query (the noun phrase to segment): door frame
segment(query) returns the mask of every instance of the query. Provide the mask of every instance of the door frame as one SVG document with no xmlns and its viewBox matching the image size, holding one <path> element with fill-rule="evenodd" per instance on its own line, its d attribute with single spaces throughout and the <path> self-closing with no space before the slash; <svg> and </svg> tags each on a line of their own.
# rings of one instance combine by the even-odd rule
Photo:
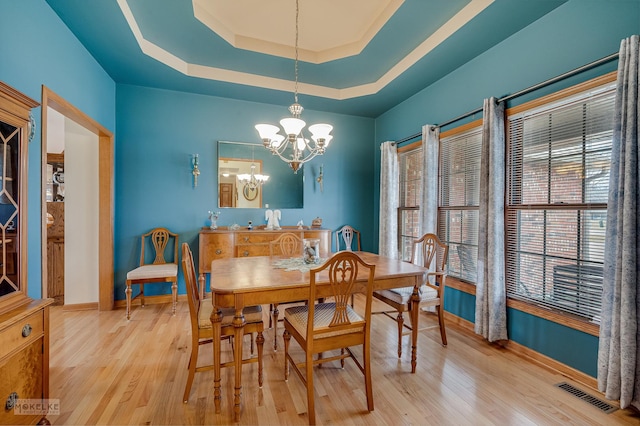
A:
<svg viewBox="0 0 640 426">
<path fill-rule="evenodd" d="M 43 299 L 48 296 L 47 280 L 47 256 L 46 199 L 47 131 L 47 111 L 49 107 L 79 124 L 98 137 L 98 153 L 99 157 L 98 176 L 99 197 L 98 266 L 99 294 L 98 307 L 99 311 L 112 310 L 114 306 L 114 164 L 114 137 L 112 133 L 73 105 L 44 85 L 42 89 L 41 164 L 41 206 L 42 290 Z"/>
</svg>

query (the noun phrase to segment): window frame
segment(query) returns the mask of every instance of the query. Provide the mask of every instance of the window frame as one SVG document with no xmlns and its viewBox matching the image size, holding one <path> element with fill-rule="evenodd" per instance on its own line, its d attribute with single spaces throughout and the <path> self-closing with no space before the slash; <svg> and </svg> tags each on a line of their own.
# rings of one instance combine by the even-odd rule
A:
<svg viewBox="0 0 640 426">
<path fill-rule="evenodd" d="M 505 200 L 505 213 L 506 275 L 515 274 L 512 268 L 516 268 L 513 258 L 517 256 L 509 251 L 509 247 L 513 242 L 513 238 L 519 238 L 519 232 L 515 237 L 510 235 L 508 227 L 513 226 L 519 212 L 535 209 L 535 210 L 556 212 L 563 211 L 587 212 L 591 210 L 602 210 L 606 211 L 607 203 L 585 202 L 584 198 L 578 203 L 555 203 L 548 199 L 546 203 L 522 203 L 522 185 L 519 193 L 513 193 L 513 172 L 509 154 L 513 150 L 510 125 L 512 117 L 531 111 L 539 110 L 548 107 L 550 111 L 554 104 L 563 103 L 570 104 L 573 98 L 587 96 L 588 92 L 615 84 L 616 78 L 616 73 L 612 72 L 588 81 L 514 107 L 507 109 L 506 114 L 506 150 L 507 154 Z M 514 296 L 512 289 L 508 288 L 508 306 L 515 307 L 526 312 L 596 335 L 599 329 L 598 318 L 591 318 L 586 315 L 577 315 L 569 310 L 563 310 L 558 307 L 537 301 L 533 298 Z M 575 237 L 580 238 L 579 232 L 583 229 L 577 228 Z M 512 202 L 519 197 L 520 203 Z M 553 171 L 549 169 L 549 177 Z M 584 151 L 581 156 L 586 157 Z M 520 160 L 520 167 L 524 163 Z"/>
</svg>

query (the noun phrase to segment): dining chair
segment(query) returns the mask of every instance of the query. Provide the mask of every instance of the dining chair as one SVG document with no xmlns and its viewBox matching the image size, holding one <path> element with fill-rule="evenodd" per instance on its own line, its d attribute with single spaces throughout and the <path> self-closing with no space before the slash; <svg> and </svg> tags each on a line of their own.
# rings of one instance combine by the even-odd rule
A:
<svg viewBox="0 0 640 426">
<path fill-rule="evenodd" d="M 279 237 L 269 243 L 269 253 L 272 258 L 277 256 L 286 257 L 302 257 L 302 241 L 300 237 L 293 233 L 286 232 L 281 234 Z M 270 304 L 269 329 L 273 326 L 274 332 L 274 351 L 277 351 L 277 326 L 279 318 L 279 314 L 278 303 Z M 292 302 L 296 304 L 300 302 Z"/>
<path fill-rule="evenodd" d="M 361 245 L 360 232 L 349 225 L 345 225 L 340 229 L 336 232 L 336 251 L 340 251 L 342 246 L 346 251 L 352 251 L 355 247 L 355 250 L 360 251 L 361 249 Z M 351 306 L 354 307 L 355 299 L 353 294 L 351 297 Z M 341 246 L 341 240 L 343 244 Z"/>
<path fill-rule="evenodd" d="M 140 262 L 138 267 L 128 272 L 126 276 L 126 316 L 129 321 L 131 314 L 131 305 L 132 301 L 139 297 L 141 306 L 145 306 L 144 293 L 144 285 L 151 283 L 161 283 L 170 282 L 172 293 L 172 311 L 174 315 L 176 311 L 177 297 L 178 246 L 178 234 L 170 232 L 167 228 L 158 227 L 141 236 L 141 249 Z M 145 254 L 145 249 L 153 249 L 155 257 L 151 263 L 146 263 Z M 132 298 L 132 285 L 139 285 L 140 293 Z M 171 256 L 167 261 L 164 256 Z M 173 244 L 168 244 L 173 240 Z"/>
<path fill-rule="evenodd" d="M 342 246 L 344 250 L 351 251 L 355 250 L 360 251 L 361 247 L 360 232 L 349 225 L 345 225 L 335 233 L 336 239 L 336 251 L 340 251 Z"/>
<path fill-rule="evenodd" d="M 200 299 L 192 252 L 187 242 L 182 244 L 182 266 L 187 292 L 189 306 L 192 340 L 191 353 L 188 365 L 188 375 L 183 398 L 183 402 L 187 404 L 195 373 L 210 370 L 214 368 L 213 364 L 202 366 L 197 365 L 199 349 L 201 345 L 213 343 L 214 357 L 221 357 L 221 341 L 213 342 L 213 330 L 211 320 L 213 305 L 211 299 Z M 264 326 L 261 306 L 251 306 L 243 309 L 246 324 L 244 330 L 245 335 L 257 333 L 256 341 L 258 353 L 257 358 L 253 357 L 241 360 L 243 364 L 258 362 L 258 384 L 262 389 L 263 381 L 263 349 L 264 339 L 263 334 Z M 234 308 L 226 308 L 221 310 L 222 320 L 221 340 L 226 339 L 231 340 L 234 333 L 234 327 L 232 323 L 235 313 Z M 219 363 L 221 368 L 233 366 L 234 362 Z"/>
<path fill-rule="evenodd" d="M 448 256 L 448 246 L 441 241 L 436 234 L 427 233 L 412 244 L 412 263 L 422 266 L 430 270 L 425 275 L 425 281 L 419 289 L 420 301 L 420 310 L 424 311 L 424 307 L 435 307 L 438 319 L 443 347 L 447 345 L 444 317 L 444 295 L 446 276 L 445 269 Z M 416 324 L 408 325 L 404 324 L 403 312 L 411 310 L 411 298 L 413 291 L 413 287 L 406 287 L 402 288 L 375 291 L 372 295 L 395 309 L 393 311 L 375 312 L 376 314 L 381 313 L 397 321 L 398 329 L 398 357 L 402 356 L 402 337 L 410 332 L 403 333 L 404 328 L 411 330 Z M 434 327 L 425 327 L 418 330 L 430 329 Z M 395 319 L 391 314 L 396 314 Z M 431 271 L 433 265 L 435 270 Z"/>
<path fill-rule="evenodd" d="M 307 304 L 286 308 L 284 313 L 285 381 L 288 381 L 290 365 L 306 386 L 309 423 L 315 424 L 314 386 L 313 381 L 313 366 L 332 361 L 340 360 L 343 367 L 345 358 L 352 358 L 364 376 L 368 412 L 374 410 L 370 361 L 370 332 L 372 293 L 375 265 L 365 264 L 355 252 L 342 251 L 335 254 L 321 266 L 310 271 L 309 299 Z M 349 296 L 356 291 L 366 291 L 365 313 L 363 318 L 348 303 Z M 332 293 L 331 302 L 313 303 L 317 299 L 316 284 L 320 280 L 329 281 Z M 295 362 L 289 351 L 291 336 L 305 352 L 305 362 Z M 362 363 L 349 348 L 362 345 Z M 340 353 L 330 356 L 321 355 L 325 352 L 335 351 L 340 348 Z"/>
</svg>

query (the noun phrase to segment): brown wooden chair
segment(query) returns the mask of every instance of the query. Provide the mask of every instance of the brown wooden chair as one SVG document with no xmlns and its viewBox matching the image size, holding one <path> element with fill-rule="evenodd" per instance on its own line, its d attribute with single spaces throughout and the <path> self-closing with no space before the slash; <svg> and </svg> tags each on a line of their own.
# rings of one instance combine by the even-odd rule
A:
<svg viewBox="0 0 640 426">
<path fill-rule="evenodd" d="M 436 307 L 441 337 L 443 346 L 447 345 L 446 333 L 444 319 L 444 294 L 446 277 L 445 268 L 448 256 L 448 246 L 441 242 L 436 234 L 426 234 L 414 242 L 412 248 L 412 262 L 430 269 L 434 266 L 435 271 L 426 273 L 424 282 L 420 288 L 420 307 Z M 393 307 L 394 311 L 379 312 L 397 321 L 398 327 L 398 358 L 402 353 L 402 337 L 410 332 L 403 333 L 404 328 L 411 330 L 414 325 L 409 326 L 404 323 L 403 312 L 411 310 L 410 298 L 413 292 L 413 286 L 403 288 L 375 291 L 373 295 L 378 299 Z M 396 319 L 390 314 L 397 314 Z M 425 327 L 421 330 L 434 327 Z"/>
<path fill-rule="evenodd" d="M 361 245 L 360 232 L 349 225 L 345 225 L 340 229 L 336 232 L 336 251 L 340 251 L 343 246 L 344 250 L 351 251 L 355 250 L 360 251 L 361 249 Z M 355 300 L 352 294 L 351 301 L 351 306 L 354 307 Z M 341 247 L 341 240 L 343 244 Z"/>
<path fill-rule="evenodd" d="M 336 251 L 340 251 L 343 246 L 344 250 L 351 251 L 355 250 L 360 251 L 361 247 L 360 232 L 349 225 L 345 225 L 335 233 L 336 239 Z"/>
<path fill-rule="evenodd" d="M 214 368 L 213 364 L 198 367 L 197 362 L 200 345 L 213 343 L 213 330 L 210 317 L 213 311 L 212 299 L 201 300 L 198 289 L 198 284 L 191 250 L 187 243 L 182 243 L 182 266 L 187 292 L 190 314 L 192 341 L 191 354 L 188 365 L 189 372 L 182 401 L 187 404 L 194 377 L 196 372 L 206 371 Z M 253 357 L 247 359 L 243 359 L 242 364 L 258 362 L 258 382 L 261 389 L 263 382 L 263 364 L 262 359 L 264 339 L 263 334 L 264 326 L 262 318 L 262 306 L 251 306 L 243 309 L 246 324 L 244 328 L 245 335 L 257 332 L 256 340 L 258 352 L 257 358 Z M 233 308 L 221 309 L 222 319 L 222 339 L 229 338 L 235 333 L 232 323 L 235 312 Z M 221 341 L 214 342 L 214 357 L 221 357 Z M 219 364 L 222 367 L 234 366 L 234 361 Z"/>
<path fill-rule="evenodd" d="M 334 254 L 324 265 L 310 271 L 310 284 L 308 304 L 286 308 L 284 316 L 285 372 L 285 381 L 288 380 L 290 365 L 305 384 L 307 390 L 309 424 L 315 424 L 313 365 L 339 360 L 344 367 L 344 359 L 350 356 L 364 375 L 368 410 L 374 410 L 370 361 L 370 332 L 372 293 L 375 265 L 366 264 L 353 252 L 344 251 Z M 347 302 L 353 291 L 359 291 L 358 287 L 365 286 L 366 298 L 364 317 L 360 316 Z M 317 299 L 316 282 L 320 280 L 329 280 L 333 292 L 331 302 L 313 303 Z M 305 352 L 305 362 L 296 363 L 289 352 L 291 336 L 295 339 Z M 362 364 L 349 347 L 362 345 Z M 333 351 L 341 349 L 340 354 L 324 357 L 323 352 Z M 313 358 L 314 354 L 318 354 L 317 359 Z"/>
<path fill-rule="evenodd" d="M 286 232 L 288 233 L 283 233 L 276 239 L 269 243 L 270 257 L 302 257 L 302 239 L 296 234 Z M 278 302 L 270 305 L 269 329 L 273 326 L 274 334 L 274 351 L 277 351 L 277 327 L 279 316 Z"/>
<path fill-rule="evenodd" d="M 128 320 L 130 319 L 131 307 L 131 301 L 140 298 L 141 307 L 145 305 L 144 300 L 144 285 L 150 283 L 161 283 L 168 282 L 172 283 L 171 287 L 173 304 L 172 309 L 174 315 L 176 310 L 177 296 L 178 243 L 178 234 L 173 233 L 165 228 L 156 228 L 141 236 L 141 247 L 140 266 L 128 272 L 126 278 L 126 315 Z M 155 257 L 151 264 L 145 264 L 145 247 L 153 247 Z M 139 285 L 140 293 L 132 299 L 132 290 L 131 285 Z M 165 255 L 171 255 L 170 262 L 165 259 Z M 173 240 L 173 244 L 169 246 L 170 240 Z M 173 250 L 167 250 L 173 247 Z M 146 240 L 150 238 L 150 242 Z"/>
</svg>

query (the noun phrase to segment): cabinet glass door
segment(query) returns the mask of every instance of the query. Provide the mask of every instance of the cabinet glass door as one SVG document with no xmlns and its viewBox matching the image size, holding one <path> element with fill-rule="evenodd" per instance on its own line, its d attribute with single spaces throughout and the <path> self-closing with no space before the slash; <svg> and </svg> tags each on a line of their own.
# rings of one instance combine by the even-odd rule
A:
<svg viewBox="0 0 640 426">
<path fill-rule="evenodd" d="M 0 257 L 0 296 L 20 290 L 19 273 L 19 264 L 17 257 L 19 240 L 18 236 L 19 200 L 18 164 L 21 133 L 22 129 L 0 121 Z"/>
</svg>

